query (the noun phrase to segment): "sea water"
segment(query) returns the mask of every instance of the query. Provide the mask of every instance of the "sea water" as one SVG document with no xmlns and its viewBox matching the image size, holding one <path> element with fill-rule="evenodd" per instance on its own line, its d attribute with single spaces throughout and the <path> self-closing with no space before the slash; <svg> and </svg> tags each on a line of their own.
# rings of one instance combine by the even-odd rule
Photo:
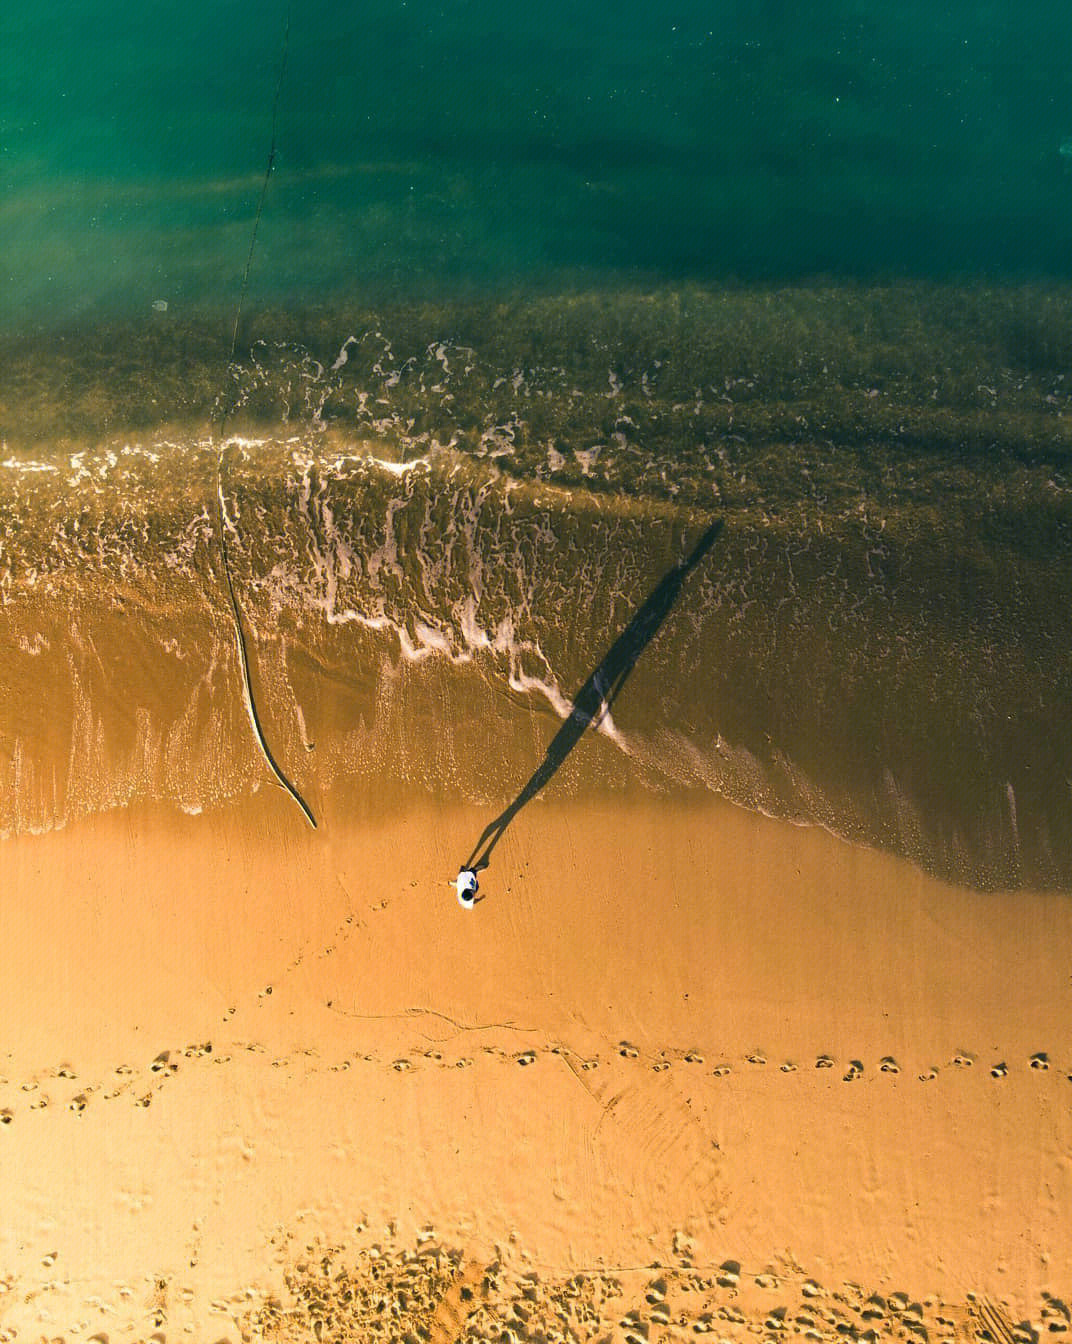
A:
<svg viewBox="0 0 1072 1344">
<path fill-rule="evenodd" d="M 238 801 L 266 775 L 246 718 L 219 544 L 225 532 L 264 726 L 287 773 L 311 799 L 334 787 L 463 798 L 496 808 L 516 796 L 617 636 L 714 518 L 724 529 L 645 645 L 617 696 L 547 786 L 547 797 L 610 789 L 699 790 L 887 848 L 978 887 L 1072 882 L 1069 565 L 1072 488 L 1068 466 L 1072 84 L 1064 7 L 949 6 L 830 4 L 819 19 L 788 5 L 440 6 L 399 3 L 277 12 L 239 3 L 174 8 L 50 5 L 0 18 L 2 149 L 0 658 L 8 694 L 0 711 L 0 827 L 18 833 L 153 797 L 196 813 Z"/>
</svg>

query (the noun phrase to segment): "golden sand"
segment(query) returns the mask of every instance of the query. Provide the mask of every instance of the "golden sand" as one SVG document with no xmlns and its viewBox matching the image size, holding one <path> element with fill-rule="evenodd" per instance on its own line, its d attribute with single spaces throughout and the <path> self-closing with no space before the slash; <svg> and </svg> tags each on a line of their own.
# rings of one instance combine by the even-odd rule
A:
<svg viewBox="0 0 1072 1344">
<path fill-rule="evenodd" d="M 723 1338 L 1010 1340 L 1067 1326 L 1072 1215 L 1072 984 L 1068 971 L 1072 904 L 1061 894 L 975 894 L 938 883 L 902 861 L 716 802 L 633 797 L 531 804 L 516 817 L 494 854 L 476 910 L 461 910 L 447 882 L 491 816 L 479 810 L 383 801 L 366 815 L 328 794 L 320 831 L 309 832 L 281 791 L 266 786 L 249 804 L 194 818 L 138 806 L 4 843 L 2 1020 L 0 1330 L 13 1337 L 364 1339 L 664 1340 L 709 1331 Z"/>
</svg>

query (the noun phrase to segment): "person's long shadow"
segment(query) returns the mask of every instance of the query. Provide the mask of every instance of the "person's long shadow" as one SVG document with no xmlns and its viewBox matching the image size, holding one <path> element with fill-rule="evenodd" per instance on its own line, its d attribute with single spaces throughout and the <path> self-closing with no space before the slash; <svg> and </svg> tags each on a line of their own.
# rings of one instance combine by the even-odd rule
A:
<svg viewBox="0 0 1072 1344">
<path fill-rule="evenodd" d="M 686 578 L 710 550 L 722 529 L 722 520 L 716 520 L 704 532 L 688 556 L 666 574 L 638 610 L 576 695 L 570 713 L 548 746 L 544 759 L 515 799 L 483 832 L 464 868 L 478 872 L 488 866 L 492 851 L 516 813 L 548 783 L 590 724 L 604 715 L 617 697 L 640 655 L 656 633 L 678 598 Z"/>
</svg>

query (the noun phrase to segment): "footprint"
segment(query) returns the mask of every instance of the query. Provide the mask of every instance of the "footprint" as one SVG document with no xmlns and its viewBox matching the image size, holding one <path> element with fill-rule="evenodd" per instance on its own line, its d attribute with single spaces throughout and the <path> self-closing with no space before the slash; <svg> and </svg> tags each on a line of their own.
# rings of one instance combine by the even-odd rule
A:
<svg viewBox="0 0 1072 1344">
<path fill-rule="evenodd" d="M 469 1068 L 472 1064 L 472 1060 L 468 1058 L 459 1058 L 456 1062 L 456 1068 Z"/>
<path fill-rule="evenodd" d="M 1030 1057 L 1029 1062 L 1031 1068 L 1042 1071 L 1048 1070 L 1050 1066 L 1049 1056 L 1046 1052 L 1037 1052 Z"/>
<path fill-rule="evenodd" d="M 932 1081 L 938 1078 L 938 1070 L 932 1067 L 918 1075 L 920 1081 Z"/>
<path fill-rule="evenodd" d="M 815 1066 L 818 1069 L 828 1069 L 834 1067 L 835 1060 L 827 1054 L 822 1054 L 817 1058 Z"/>
<path fill-rule="evenodd" d="M 900 1070 L 899 1066 L 894 1058 L 890 1056 L 885 1056 L 880 1062 L 880 1071 L 892 1074 L 898 1074 Z"/>
<path fill-rule="evenodd" d="M 68 1104 L 68 1109 L 74 1113 L 80 1115 L 84 1112 L 88 1103 L 88 1098 L 85 1093 L 81 1093 L 73 1098 Z"/>
<path fill-rule="evenodd" d="M 848 1069 L 843 1076 L 843 1081 L 850 1082 L 862 1075 L 864 1067 L 861 1061 L 857 1060 L 850 1060 Z"/>
<path fill-rule="evenodd" d="M 990 1072 L 992 1077 L 996 1079 L 1006 1077 L 1008 1073 L 1008 1065 L 1003 1061 L 992 1067 Z"/>
<path fill-rule="evenodd" d="M 747 1062 L 760 1066 L 764 1066 L 767 1062 L 766 1058 L 760 1053 L 757 1052 L 746 1055 Z"/>
<path fill-rule="evenodd" d="M 162 1072 L 169 1068 L 170 1051 L 164 1050 L 157 1055 L 150 1066 L 152 1072 L 157 1073 Z"/>
<path fill-rule="evenodd" d="M 728 1064 L 722 1064 L 713 1069 L 713 1076 L 718 1077 L 723 1077 L 731 1073 L 731 1066 Z"/>
<path fill-rule="evenodd" d="M 658 1073 L 666 1071 L 670 1068 L 670 1062 L 667 1060 L 658 1060 L 652 1064 L 652 1070 Z"/>
<path fill-rule="evenodd" d="M 630 1059 L 634 1059 L 638 1058 L 639 1053 L 638 1049 L 626 1041 L 621 1041 L 619 1047 L 619 1053 L 623 1058 Z"/>
<path fill-rule="evenodd" d="M 410 1060 L 403 1058 L 394 1059 L 392 1066 L 396 1071 L 406 1071 L 411 1070 L 413 1066 Z"/>
<path fill-rule="evenodd" d="M 580 1066 L 583 1071 L 590 1071 L 596 1069 L 599 1064 L 599 1060 L 594 1058 L 582 1061 Z"/>
<path fill-rule="evenodd" d="M 962 1067 L 970 1067 L 975 1063 L 974 1056 L 967 1052 L 957 1052 L 954 1056 L 952 1062 L 955 1066 Z"/>
<path fill-rule="evenodd" d="M 780 1070 L 784 1073 L 796 1072 L 797 1068 L 796 1064 L 791 1061 L 785 1061 L 780 1066 Z"/>
<path fill-rule="evenodd" d="M 536 1058 L 535 1054 L 530 1051 L 515 1056 L 516 1062 L 523 1067 L 528 1066 L 534 1063 Z"/>
<path fill-rule="evenodd" d="M 685 1062 L 689 1063 L 700 1064 L 704 1064 L 704 1057 L 700 1054 L 691 1050 L 684 1057 Z"/>
<path fill-rule="evenodd" d="M 0 1124 L 9 1125 L 13 1122 L 13 1113 L 10 1109 L 7 1108 L 0 1110 Z"/>
</svg>

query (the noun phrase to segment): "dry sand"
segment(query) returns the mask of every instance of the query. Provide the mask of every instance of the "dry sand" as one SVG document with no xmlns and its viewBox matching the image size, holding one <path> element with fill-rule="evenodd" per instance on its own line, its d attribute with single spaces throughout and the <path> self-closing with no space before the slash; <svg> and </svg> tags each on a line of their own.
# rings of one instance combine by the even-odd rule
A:
<svg viewBox="0 0 1072 1344">
<path fill-rule="evenodd" d="M 266 786 L 249 804 L 194 818 L 141 806 L 3 844 L 0 1133 L 0 1338 L 305 1338 L 657 1340 L 710 1331 L 719 1336 L 1008 1341 L 1067 1329 L 1072 1276 L 1072 904 L 1062 894 L 977 894 L 942 885 L 901 861 L 712 801 L 627 797 L 533 803 L 518 815 L 494 854 L 476 910 L 462 911 L 447 884 L 490 815 L 385 799 L 363 809 L 329 794 L 320 832 L 309 832 L 280 791 Z"/>
</svg>

